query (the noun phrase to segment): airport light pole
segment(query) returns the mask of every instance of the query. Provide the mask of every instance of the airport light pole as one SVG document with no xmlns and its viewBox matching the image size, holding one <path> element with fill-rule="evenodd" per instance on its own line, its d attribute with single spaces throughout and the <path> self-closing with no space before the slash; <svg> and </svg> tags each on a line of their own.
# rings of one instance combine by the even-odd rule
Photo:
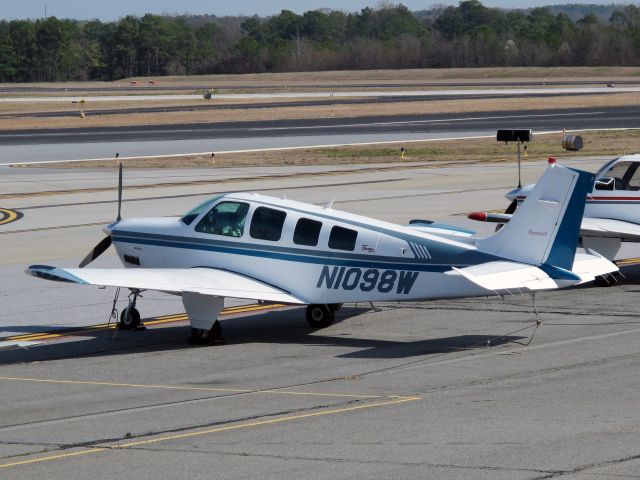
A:
<svg viewBox="0 0 640 480">
<path fill-rule="evenodd" d="M 518 188 L 522 188 L 521 175 L 521 145 L 532 141 L 533 137 L 533 133 L 531 129 L 501 129 L 497 131 L 496 138 L 498 142 L 505 142 L 506 145 L 510 142 L 516 142 L 517 144 L 518 177 Z"/>
</svg>

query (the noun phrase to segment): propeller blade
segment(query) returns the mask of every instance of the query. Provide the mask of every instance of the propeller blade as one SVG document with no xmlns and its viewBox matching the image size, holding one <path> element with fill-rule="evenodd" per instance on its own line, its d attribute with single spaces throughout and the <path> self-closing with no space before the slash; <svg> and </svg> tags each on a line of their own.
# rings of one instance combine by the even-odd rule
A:
<svg viewBox="0 0 640 480">
<path fill-rule="evenodd" d="M 517 200 L 515 198 L 510 204 L 505 211 L 506 214 L 512 214 L 516 211 L 518 204 Z"/>
<path fill-rule="evenodd" d="M 112 242 L 111 236 L 109 235 L 100 241 L 92 250 L 80 263 L 78 268 L 83 268 L 97 258 L 108 249 Z"/>
<path fill-rule="evenodd" d="M 509 205 L 505 211 L 505 214 L 513 214 L 516 210 L 518 206 L 518 204 L 517 199 L 514 199 Z M 495 229 L 496 232 L 500 230 L 504 225 L 502 224 L 498 224 Z"/>
<path fill-rule="evenodd" d="M 119 165 L 118 190 L 118 210 L 116 222 L 121 220 L 121 207 L 122 201 L 123 179 L 123 166 L 121 162 Z"/>
</svg>

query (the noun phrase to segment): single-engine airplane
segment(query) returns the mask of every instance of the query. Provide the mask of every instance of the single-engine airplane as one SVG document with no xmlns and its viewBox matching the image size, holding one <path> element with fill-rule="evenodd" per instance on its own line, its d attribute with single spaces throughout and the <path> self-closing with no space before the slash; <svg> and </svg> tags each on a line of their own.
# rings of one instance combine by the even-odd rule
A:
<svg viewBox="0 0 640 480">
<path fill-rule="evenodd" d="M 608 162 L 599 169 L 595 176 L 594 188 L 588 195 L 580 230 L 581 246 L 588 250 L 597 252 L 610 260 L 614 259 L 621 247 L 621 242 L 640 242 L 640 154 L 622 156 Z M 509 222 L 516 207 L 524 202 L 536 186 L 532 184 L 508 192 L 505 197 L 512 201 L 505 214 L 478 212 L 469 213 L 469 218 L 476 220 L 503 224 Z"/>
<path fill-rule="evenodd" d="M 25 273 L 45 279 L 79 284 L 127 288 L 131 290 L 130 302 L 120 317 L 120 327 L 129 328 L 139 325 L 140 315 L 135 306 L 139 292 L 153 290 L 180 295 L 191 325 L 193 343 L 208 343 L 221 332 L 217 318 L 226 297 L 302 305 L 307 305 L 306 319 L 313 328 L 326 327 L 334 321 L 336 310 L 345 302 L 404 301 L 492 295 L 516 291 L 532 293 L 579 284 L 616 270 L 616 266 L 599 255 L 575 253 L 587 193 L 591 191 L 594 179 L 592 174 L 551 164 L 509 224 L 490 237 L 481 239 L 450 235 L 446 237 L 429 233 L 421 226 L 402 226 L 324 207 L 250 193 L 235 193 L 216 196 L 180 217 L 120 219 L 122 192 L 122 170 L 120 175 L 118 219 L 103 229 L 107 235 L 75 269 L 38 265 L 30 266 Z M 112 243 L 125 268 L 109 269 L 83 268 L 106 250 Z"/>
</svg>

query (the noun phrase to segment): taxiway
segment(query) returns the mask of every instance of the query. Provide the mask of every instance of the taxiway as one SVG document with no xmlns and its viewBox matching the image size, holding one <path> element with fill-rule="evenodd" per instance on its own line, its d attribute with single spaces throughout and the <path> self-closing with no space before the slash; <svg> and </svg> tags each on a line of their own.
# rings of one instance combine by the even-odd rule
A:
<svg viewBox="0 0 640 480">
<path fill-rule="evenodd" d="M 101 237 L 100 227 L 115 216 L 114 172 L 4 169 L 0 177 L 0 206 L 25 215 L 0 226 L 1 337 L 20 337 L 39 345 L 0 351 L 0 478 L 190 478 L 378 478 L 533 479 L 636 478 L 640 467 L 640 405 L 636 396 L 640 385 L 640 319 L 636 305 L 640 268 L 625 266 L 626 281 L 609 288 L 587 287 L 537 295 L 543 322 L 537 329 L 529 296 L 405 304 L 347 305 L 340 311 L 337 323 L 325 330 L 310 331 L 299 308 L 229 307 L 222 321 L 227 345 L 203 348 L 185 345 L 188 329 L 178 300 L 155 293 L 141 299 L 140 308 L 149 325 L 146 331 L 116 332 L 105 327 L 114 291 L 46 282 L 22 274 L 27 263 L 75 264 Z M 504 208 L 504 192 L 513 186 L 517 175 L 513 164 L 441 164 L 126 171 L 124 216 L 178 215 L 213 193 L 232 190 L 253 190 L 322 204 L 335 195 L 335 207 L 397 222 L 426 217 L 487 230 L 487 224 L 469 223 L 463 215 L 470 210 Z M 523 181 L 534 181 L 545 165 L 544 161 L 524 163 Z M 579 158 L 564 163 L 594 171 L 604 159 Z M 114 265 L 114 256 L 105 254 L 98 265 Z"/>
</svg>

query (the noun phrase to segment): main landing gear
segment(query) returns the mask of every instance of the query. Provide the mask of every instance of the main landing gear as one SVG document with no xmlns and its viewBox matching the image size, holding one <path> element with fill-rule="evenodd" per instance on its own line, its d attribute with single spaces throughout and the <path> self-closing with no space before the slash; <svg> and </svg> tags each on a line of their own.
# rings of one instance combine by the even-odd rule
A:
<svg viewBox="0 0 640 480">
<path fill-rule="evenodd" d="M 136 302 L 141 292 L 139 289 L 131 289 L 129 296 L 129 303 L 127 307 L 123 309 L 120 315 L 120 320 L 118 323 L 118 328 L 124 330 L 131 330 L 142 329 L 146 328 L 141 323 L 141 319 L 140 314 L 136 307 Z"/>
<path fill-rule="evenodd" d="M 196 345 L 223 345 L 226 343 L 223 337 L 220 323 L 217 319 L 211 328 L 212 329 L 191 328 L 191 335 L 187 341 L 189 344 Z"/>
<path fill-rule="evenodd" d="M 328 327 L 334 322 L 336 313 L 342 306 L 342 304 L 310 304 L 306 310 L 306 320 L 311 327 L 316 329 Z"/>
</svg>

